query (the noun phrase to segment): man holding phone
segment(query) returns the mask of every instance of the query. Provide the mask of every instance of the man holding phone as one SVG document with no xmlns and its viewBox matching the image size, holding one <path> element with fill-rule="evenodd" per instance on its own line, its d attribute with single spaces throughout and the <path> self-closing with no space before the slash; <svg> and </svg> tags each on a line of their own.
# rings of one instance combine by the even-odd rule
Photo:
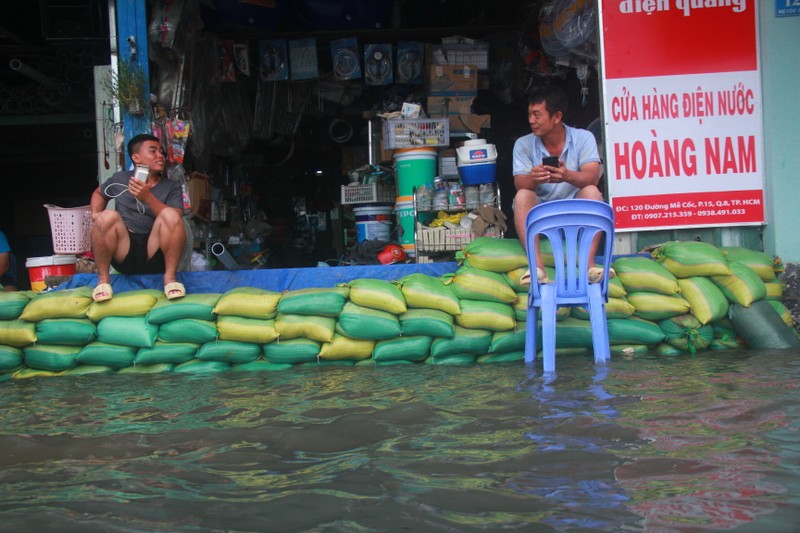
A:
<svg viewBox="0 0 800 533">
<path fill-rule="evenodd" d="M 560 199 L 579 198 L 603 201 L 603 196 L 598 187 L 600 176 L 600 159 L 595 138 L 591 132 L 565 125 L 563 119 L 567 106 L 567 97 L 563 90 L 555 86 L 545 86 L 533 90 L 528 100 L 528 117 L 531 133 L 517 139 L 513 152 L 513 168 L 514 182 L 517 192 L 514 199 L 514 220 L 518 238 L 526 247 L 526 216 L 537 203 Z M 537 278 L 541 281 L 547 280 L 541 255 L 537 253 Z M 596 282 L 602 279 L 603 271 L 592 264 L 589 270 L 590 281 Z M 590 256 L 594 258 L 599 240 L 595 240 Z M 529 272 L 522 280 L 529 282 Z M 613 270 L 609 275 L 614 276 Z"/>
<path fill-rule="evenodd" d="M 91 200 L 93 226 L 91 237 L 98 275 L 98 283 L 93 292 L 93 299 L 98 302 L 112 299 L 113 292 L 110 282 L 110 266 L 124 274 L 137 274 L 164 273 L 164 291 L 168 300 L 185 296 L 185 288 L 177 279 L 177 268 L 184 248 L 186 233 L 183 221 L 183 192 L 182 183 L 164 178 L 165 158 L 158 138 L 147 133 L 132 137 L 128 144 L 128 153 L 137 170 L 117 172 L 93 192 Z M 115 198 L 115 210 L 106 210 L 107 203 Z"/>
</svg>

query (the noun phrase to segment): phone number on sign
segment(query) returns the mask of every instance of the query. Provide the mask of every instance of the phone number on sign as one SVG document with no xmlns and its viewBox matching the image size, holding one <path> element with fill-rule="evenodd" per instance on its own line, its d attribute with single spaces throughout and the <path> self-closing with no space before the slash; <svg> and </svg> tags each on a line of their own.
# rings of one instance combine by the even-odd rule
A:
<svg viewBox="0 0 800 533">
<path fill-rule="evenodd" d="M 685 218 L 693 216 L 692 211 L 676 211 L 674 212 L 658 212 L 639 214 L 635 213 L 631 215 L 631 220 L 659 220 L 674 219 Z"/>
</svg>

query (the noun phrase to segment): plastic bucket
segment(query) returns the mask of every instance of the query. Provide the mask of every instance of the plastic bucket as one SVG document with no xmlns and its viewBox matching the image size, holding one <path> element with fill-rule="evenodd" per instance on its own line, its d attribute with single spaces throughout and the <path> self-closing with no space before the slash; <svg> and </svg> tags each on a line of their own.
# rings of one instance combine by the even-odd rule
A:
<svg viewBox="0 0 800 533">
<path fill-rule="evenodd" d="M 357 242 L 362 242 L 368 240 L 378 240 L 386 242 L 390 241 L 392 225 L 392 206 L 370 206 L 368 207 L 359 207 L 353 209 L 356 223 L 356 232 Z"/>
<path fill-rule="evenodd" d="M 397 220 L 399 242 L 408 255 L 415 255 L 414 221 L 414 209 L 413 200 L 408 202 L 398 202 L 395 208 L 395 212 Z"/>
<path fill-rule="evenodd" d="M 414 192 L 414 188 L 424 185 L 431 187 L 433 180 L 436 175 L 436 163 L 437 151 L 433 148 L 411 148 L 395 150 L 394 156 L 397 179 L 397 196 L 411 196 Z"/>
<path fill-rule="evenodd" d="M 70 276 L 76 274 L 76 269 L 77 257 L 73 255 L 56 255 L 58 256 L 36 257 L 31 257 L 26 260 L 26 266 L 29 275 L 31 290 L 35 292 L 41 292 L 48 287 L 44 280 L 50 276 Z"/>
</svg>

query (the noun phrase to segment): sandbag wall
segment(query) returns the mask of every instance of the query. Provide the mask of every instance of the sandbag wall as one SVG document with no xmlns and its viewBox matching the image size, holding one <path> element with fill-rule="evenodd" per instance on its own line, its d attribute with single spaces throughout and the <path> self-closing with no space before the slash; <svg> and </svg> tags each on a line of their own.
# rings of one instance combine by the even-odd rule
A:
<svg viewBox="0 0 800 533">
<path fill-rule="evenodd" d="M 528 287 L 518 282 L 527 268 L 527 260 L 518 240 L 478 238 L 457 254 L 461 266 L 454 272 L 437 277 L 416 273 L 394 281 L 365 278 L 332 287 L 278 292 L 252 287 L 236 287 L 221 293 L 190 294 L 179 300 L 166 300 L 159 290 L 139 290 L 117 293 L 111 301 L 96 303 L 91 300 L 91 286 L 45 293 L 0 293 L 0 379 L 110 372 L 127 373 L 277 370 L 304 364 L 371 365 L 430 363 L 435 364 L 468 364 L 523 360 Z M 735 324 L 734 309 L 751 309 L 762 301 L 781 324 L 768 326 L 796 340 L 789 313 L 781 303 L 782 289 L 772 257 L 741 248 L 719 248 L 700 242 L 665 243 L 650 256 L 619 257 L 613 264 L 619 276 L 611 282 L 607 309 L 609 334 L 613 354 L 659 353 L 665 355 L 692 354 L 709 349 L 728 349 L 746 344 Z M 560 308 L 556 343 L 560 352 L 591 352 L 592 338 L 587 310 L 580 308 Z M 552 256 L 542 241 L 545 260 L 552 269 Z M 740 312 L 743 322 L 753 323 L 752 317 Z"/>
</svg>

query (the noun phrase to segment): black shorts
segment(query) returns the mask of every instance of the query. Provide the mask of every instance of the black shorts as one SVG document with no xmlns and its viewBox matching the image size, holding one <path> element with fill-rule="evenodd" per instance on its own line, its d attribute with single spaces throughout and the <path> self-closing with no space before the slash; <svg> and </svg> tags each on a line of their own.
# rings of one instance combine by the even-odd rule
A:
<svg viewBox="0 0 800 533">
<path fill-rule="evenodd" d="M 163 273 L 165 269 L 165 260 L 162 252 L 159 248 L 151 259 L 147 260 L 147 242 L 149 238 L 150 234 L 139 234 L 129 233 L 130 243 L 129 253 L 122 262 L 118 262 L 112 259 L 111 263 L 115 270 L 123 274 L 146 274 Z"/>
</svg>

